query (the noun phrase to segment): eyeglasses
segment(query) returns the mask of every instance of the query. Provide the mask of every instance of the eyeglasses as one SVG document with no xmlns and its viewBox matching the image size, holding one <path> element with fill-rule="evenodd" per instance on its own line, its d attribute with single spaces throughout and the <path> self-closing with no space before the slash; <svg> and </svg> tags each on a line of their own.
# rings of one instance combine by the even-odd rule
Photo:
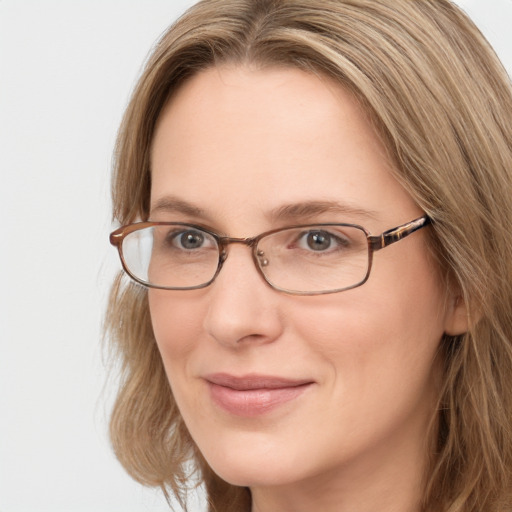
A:
<svg viewBox="0 0 512 512">
<path fill-rule="evenodd" d="M 123 267 L 127 274 L 137 282 L 148 287 L 172 290 L 189 290 L 207 287 L 215 280 L 228 256 L 228 245 L 237 243 L 249 246 L 252 250 L 252 258 L 257 269 L 266 282 L 273 288 L 286 293 L 300 295 L 313 295 L 339 292 L 360 286 L 367 281 L 372 265 L 373 253 L 398 241 L 431 223 L 429 217 L 425 216 L 386 231 L 375 237 L 359 225 L 335 223 L 299 225 L 272 230 L 250 238 L 236 238 L 226 237 L 194 224 L 166 222 L 142 222 L 124 226 L 111 233 L 110 241 L 118 250 Z"/>
</svg>

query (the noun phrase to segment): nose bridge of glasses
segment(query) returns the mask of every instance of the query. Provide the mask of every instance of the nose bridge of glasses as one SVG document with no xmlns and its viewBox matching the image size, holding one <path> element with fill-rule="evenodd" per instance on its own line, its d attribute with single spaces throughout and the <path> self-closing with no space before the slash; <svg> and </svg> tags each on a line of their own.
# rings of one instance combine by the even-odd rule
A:
<svg viewBox="0 0 512 512">
<path fill-rule="evenodd" d="M 252 248 L 256 245 L 257 241 L 255 237 L 246 238 L 226 237 L 219 237 L 219 244 L 222 249 L 232 244 L 239 244 L 246 245 Z"/>
<path fill-rule="evenodd" d="M 267 263 L 264 253 L 260 250 L 256 251 L 256 247 L 258 243 L 259 237 L 242 238 L 238 238 L 225 236 L 218 239 L 220 253 L 221 263 L 225 262 L 228 255 L 227 249 L 229 245 L 236 244 L 245 245 L 250 248 L 253 255 L 253 259 L 258 260 L 261 266 L 265 266 Z"/>
</svg>

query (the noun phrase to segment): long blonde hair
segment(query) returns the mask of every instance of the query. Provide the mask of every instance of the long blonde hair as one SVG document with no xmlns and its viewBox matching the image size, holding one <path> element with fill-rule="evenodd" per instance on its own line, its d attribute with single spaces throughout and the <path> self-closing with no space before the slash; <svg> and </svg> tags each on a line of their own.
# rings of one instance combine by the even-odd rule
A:
<svg viewBox="0 0 512 512">
<path fill-rule="evenodd" d="M 433 423 L 430 465 L 425 480 L 423 503 L 424 512 L 500 512 L 512 506 L 512 98 L 510 79 L 485 39 L 465 14 L 448 0 L 204 0 L 193 7 L 165 33 L 151 54 L 129 104 L 118 136 L 112 193 L 115 219 L 122 224 L 147 218 L 151 184 L 150 147 L 157 118 L 168 98 L 191 76 L 218 63 L 251 63 L 261 66 L 291 66 L 328 76 L 355 93 L 373 120 L 396 165 L 396 176 L 433 221 L 432 248 L 447 283 L 458 290 L 470 316 L 470 329 L 465 335 L 441 339 L 440 352 L 444 366 L 444 383 Z M 173 399 L 152 332 L 146 291 L 119 276 L 114 284 L 106 319 L 107 336 L 121 364 L 121 382 L 111 421 L 111 439 L 118 458 L 135 479 L 183 498 L 194 469 L 206 487 L 211 512 L 250 511 L 250 491 L 224 483 L 205 463 L 189 435 Z"/>
</svg>

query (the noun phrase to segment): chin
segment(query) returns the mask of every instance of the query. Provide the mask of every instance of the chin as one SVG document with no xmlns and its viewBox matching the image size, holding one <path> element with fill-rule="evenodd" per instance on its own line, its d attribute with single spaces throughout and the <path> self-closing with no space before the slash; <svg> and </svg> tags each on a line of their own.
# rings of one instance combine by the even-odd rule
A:
<svg viewBox="0 0 512 512">
<path fill-rule="evenodd" d="M 230 484 L 237 486 L 250 487 L 263 487 L 289 484 L 302 479 L 304 475 L 300 475 L 298 469 L 304 466 L 303 461 L 298 461 L 296 457 L 274 448 L 264 443 L 259 443 L 254 440 L 249 445 L 249 441 L 242 446 L 235 442 L 229 447 L 223 450 L 218 447 L 211 453 L 203 454 L 210 468 L 221 478 Z"/>
<path fill-rule="evenodd" d="M 258 467 L 251 467 L 233 466 L 227 467 L 224 464 L 220 467 L 212 468 L 217 475 L 225 481 L 234 486 L 247 487 L 253 488 L 286 485 L 298 480 L 297 476 L 289 471 L 285 471 L 281 472 L 272 467 L 268 464 Z"/>
</svg>

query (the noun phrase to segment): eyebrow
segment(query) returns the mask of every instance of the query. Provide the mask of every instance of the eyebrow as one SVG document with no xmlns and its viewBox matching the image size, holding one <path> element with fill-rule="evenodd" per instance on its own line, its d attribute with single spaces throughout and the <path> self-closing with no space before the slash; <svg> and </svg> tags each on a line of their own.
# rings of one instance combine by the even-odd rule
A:
<svg viewBox="0 0 512 512">
<path fill-rule="evenodd" d="M 280 206 L 269 211 L 266 215 L 271 223 L 300 221 L 324 214 L 333 214 L 373 220 L 377 218 L 377 213 L 372 210 L 363 209 L 347 203 L 342 203 L 337 201 L 313 200 L 287 204 Z M 167 213 L 175 213 L 203 219 L 210 217 L 205 210 L 196 205 L 183 200 L 175 196 L 166 196 L 159 199 L 151 208 L 151 215 L 158 212 Z"/>
<path fill-rule="evenodd" d="M 201 208 L 186 201 L 180 199 L 174 196 L 165 196 L 158 200 L 151 208 L 150 214 L 153 214 L 157 212 L 170 213 L 179 213 L 194 217 L 206 217 L 205 211 Z"/>
<path fill-rule="evenodd" d="M 268 215 L 271 221 L 292 221 L 298 219 L 305 219 L 328 213 L 339 215 L 369 219 L 373 220 L 377 218 L 377 213 L 371 210 L 363 209 L 347 203 L 343 203 L 336 201 L 307 201 L 305 202 L 293 203 L 281 206 L 271 211 Z"/>
</svg>

